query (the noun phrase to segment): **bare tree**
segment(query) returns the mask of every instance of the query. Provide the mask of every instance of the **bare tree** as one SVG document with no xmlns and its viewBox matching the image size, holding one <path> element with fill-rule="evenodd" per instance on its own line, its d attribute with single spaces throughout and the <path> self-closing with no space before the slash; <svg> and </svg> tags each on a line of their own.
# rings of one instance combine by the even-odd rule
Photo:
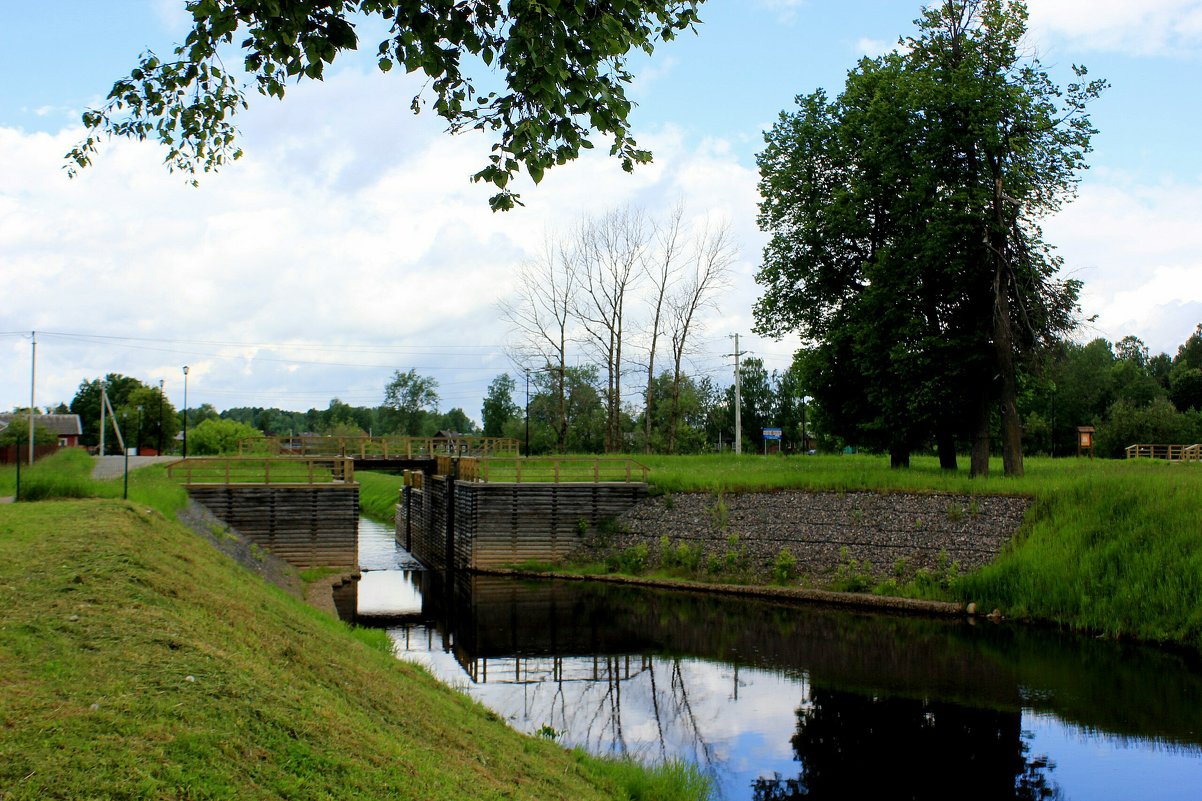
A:
<svg viewBox="0 0 1202 801">
<path fill-rule="evenodd" d="M 682 268 L 684 206 L 678 203 L 672 210 L 664 224 L 655 226 L 656 252 L 646 260 L 644 271 L 653 288 L 650 300 L 651 318 L 649 331 L 646 392 L 645 396 L 644 431 L 645 449 L 649 454 L 652 449 L 655 368 L 658 342 L 662 329 L 670 289 Z"/>
<path fill-rule="evenodd" d="M 563 452 L 566 448 L 568 423 L 565 378 L 569 346 L 572 342 L 571 330 L 579 292 L 579 268 L 576 254 L 549 235 L 544 240 L 543 249 L 538 257 L 525 263 L 519 270 L 517 296 L 498 305 L 517 336 L 511 351 L 512 358 L 524 370 L 530 370 L 533 363 L 552 374 L 557 413 L 556 432 L 557 451 Z"/>
<path fill-rule="evenodd" d="M 587 335 L 586 341 L 604 366 L 607 382 L 605 400 L 607 417 L 605 449 L 609 453 L 622 448 L 621 405 L 624 333 L 627 295 L 637 284 L 650 242 L 650 230 L 642 212 L 628 208 L 610 212 L 598 218 L 587 218 L 580 224 L 580 296 L 575 312 Z"/>
<path fill-rule="evenodd" d="M 680 418 L 680 397 L 683 378 L 683 361 L 691 346 L 692 336 L 699 327 L 699 316 L 701 311 L 712 304 L 714 294 L 728 285 L 730 268 L 737 257 L 737 250 L 728 221 L 714 227 L 706 226 L 694 239 L 688 274 L 669 299 L 667 310 L 667 332 L 671 340 L 673 369 L 671 403 L 667 447 L 669 452 L 675 452 Z"/>
</svg>

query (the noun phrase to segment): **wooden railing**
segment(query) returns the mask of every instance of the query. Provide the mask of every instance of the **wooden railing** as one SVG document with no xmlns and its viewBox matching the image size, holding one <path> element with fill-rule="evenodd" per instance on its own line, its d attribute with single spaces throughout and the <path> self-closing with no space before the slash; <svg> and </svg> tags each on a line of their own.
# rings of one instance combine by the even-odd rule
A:
<svg viewBox="0 0 1202 801">
<path fill-rule="evenodd" d="M 1202 461 L 1202 444 L 1185 445 L 1165 444 L 1137 444 L 1126 447 L 1126 459 L 1146 458 L 1173 461 Z"/>
<path fill-rule="evenodd" d="M 650 470 L 646 466 L 627 458 L 590 458 L 586 457 L 558 458 L 457 458 L 441 456 L 436 458 L 436 466 L 433 474 L 440 476 L 452 475 L 457 461 L 458 480 L 485 483 L 592 483 L 615 482 L 621 483 L 646 482 Z M 421 470 L 404 471 L 403 485 L 421 489 L 424 485 L 424 475 Z"/>
<path fill-rule="evenodd" d="M 289 457 L 273 458 L 236 457 L 211 457 L 189 458 L 170 463 L 167 467 L 168 476 L 187 485 L 279 484 L 305 484 L 349 483 L 354 481 L 354 462 L 351 458 L 337 456 L 320 458 Z"/>
<path fill-rule="evenodd" d="M 557 483 L 646 482 L 649 472 L 649 468 L 631 459 L 625 458 L 549 457 L 545 458 L 492 458 L 476 460 L 476 480 L 488 483 L 527 483 L 538 482 Z M 464 476 L 461 459 L 460 476 Z"/>
<path fill-rule="evenodd" d="M 441 455 L 480 456 L 517 456 L 520 451 L 518 440 L 510 438 L 471 436 L 453 437 L 428 437 L 386 436 L 370 437 L 295 436 L 291 437 L 258 437 L 239 440 L 239 455 L 343 456 L 363 459 L 374 458 L 420 458 Z"/>
</svg>

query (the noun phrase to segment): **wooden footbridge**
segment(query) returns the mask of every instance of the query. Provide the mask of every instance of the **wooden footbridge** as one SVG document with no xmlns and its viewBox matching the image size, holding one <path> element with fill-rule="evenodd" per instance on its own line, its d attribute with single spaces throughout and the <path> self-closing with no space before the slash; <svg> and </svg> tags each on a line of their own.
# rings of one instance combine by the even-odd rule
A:
<svg viewBox="0 0 1202 801">
<path fill-rule="evenodd" d="M 1202 444 L 1185 445 L 1167 444 L 1136 444 L 1126 447 L 1126 459 L 1138 459 L 1143 458 L 1165 460 L 1171 462 L 1202 462 Z"/>
<path fill-rule="evenodd" d="M 305 435 L 285 437 L 258 437 L 239 440 L 238 447 L 240 456 L 302 457 L 340 457 L 350 459 L 360 468 L 384 472 L 411 470 L 434 471 L 437 457 L 516 457 L 520 453 L 517 439 L 496 437 L 466 436 L 416 437 L 408 436 L 367 436 L 349 437 Z"/>
</svg>

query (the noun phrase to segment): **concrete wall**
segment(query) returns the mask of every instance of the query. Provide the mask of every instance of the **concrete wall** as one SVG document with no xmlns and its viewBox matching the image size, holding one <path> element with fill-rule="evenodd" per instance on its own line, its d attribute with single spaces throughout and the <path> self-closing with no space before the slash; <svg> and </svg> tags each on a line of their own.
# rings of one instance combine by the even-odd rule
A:
<svg viewBox="0 0 1202 801">
<path fill-rule="evenodd" d="M 298 486 L 237 485 L 187 488 L 191 497 L 252 542 L 298 567 L 327 566 L 357 568 L 357 554 L 359 507 L 359 488 L 357 484 L 318 484 Z"/>
</svg>

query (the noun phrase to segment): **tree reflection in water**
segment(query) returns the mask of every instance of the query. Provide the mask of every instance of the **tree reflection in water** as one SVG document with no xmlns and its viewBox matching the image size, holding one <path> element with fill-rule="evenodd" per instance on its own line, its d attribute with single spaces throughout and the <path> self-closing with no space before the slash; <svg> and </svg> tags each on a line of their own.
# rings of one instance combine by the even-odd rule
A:
<svg viewBox="0 0 1202 801">
<path fill-rule="evenodd" d="M 810 703 L 797 710 L 797 730 L 791 742 L 802 769 L 798 778 L 763 778 L 753 781 L 753 801 L 790 801 L 797 799 L 888 798 L 936 800 L 973 798 L 977 801 L 1056 799 L 1063 795 L 1050 776 L 1055 767 L 1045 757 L 1028 755 L 1018 713 L 965 708 L 956 704 L 925 700 L 872 697 L 833 689 L 811 688 Z"/>
<path fill-rule="evenodd" d="M 561 743 L 599 754 L 627 754 L 643 760 L 683 759 L 711 773 L 720 798 L 770 800 L 807 798 L 1042 799 L 1075 796 L 1139 797 L 1150 771 L 1165 797 L 1194 800 L 1202 765 L 1202 673 L 1196 661 L 1170 652 L 1022 627 L 854 613 L 776 602 L 572 582 L 538 582 L 466 575 L 442 584 L 426 572 L 412 579 L 421 596 L 421 610 L 388 621 L 399 652 L 466 690 L 517 728 L 531 733 L 553 728 Z M 1094 770 L 1095 750 L 1131 749 L 1136 759 L 1113 760 L 1108 773 Z M 1032 742 L 1055 757 L 1061 767 L 1030 753 Z"/>
</svg>

